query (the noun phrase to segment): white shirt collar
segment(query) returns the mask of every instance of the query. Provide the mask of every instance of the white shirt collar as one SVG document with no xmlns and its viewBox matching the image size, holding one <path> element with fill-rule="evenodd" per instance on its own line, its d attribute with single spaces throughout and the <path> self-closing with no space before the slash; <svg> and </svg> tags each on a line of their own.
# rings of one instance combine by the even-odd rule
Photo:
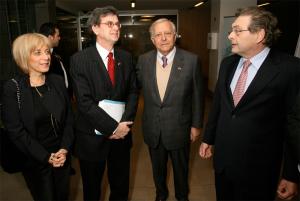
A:
<svg viewBox="0 0 300 201">
<path fill-rule="evenodd" d="M 251 58 L 250 57 L 251 65 L 258 70 L 268 55 L 270 51 L 270 48 L 269 47 L 265 47 L 263 50 Z M 239 67 L 242 67 L 244 62 L 244 61 L 248 60 L 245 58 L 241 58 Z"/>
<path fill-rule="evenodd" d="M 168 55 L 166 55 L 168 64 L 172 63 L 175 56 L 176 51 L 176 47 L 174 45 L 174 48 L 170 51 Z M 161 65 L 163 64 L 162 57 L 163 56 L 165 56 L 158 51 L 157 52 L 157 62 L 158 60 Z"/>
<path fill-rule="evenodd" d="M 107 65 L 107 61 L 108 57 L 107 57 L 110 52 L 111 52 L 113 53 L 113 57 L 114 57 L 114 49 L 113 49 L 110 51 L 109 51 L 103 47 L 97 42 L 96 43 L 96 48 L 105 65 L 106 67 Z"/>
</svg>

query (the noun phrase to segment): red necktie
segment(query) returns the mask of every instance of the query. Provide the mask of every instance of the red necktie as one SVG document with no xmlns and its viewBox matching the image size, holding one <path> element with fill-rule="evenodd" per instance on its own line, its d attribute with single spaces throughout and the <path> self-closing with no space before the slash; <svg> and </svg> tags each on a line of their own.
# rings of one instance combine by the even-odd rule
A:
<svg viewBox="0 0 300 201">
<path fill-rule="evenodd" d="M 108 69 L 108 73 L 113 86 L 115 85 L 115 81 L 114 70 L 114 63 L 113 54 L 111 51 L 108 55 L 108 63 L 107 65 Z"/>
<path fill-rule="evenodd" d="M 247 79 L 248 73 L 248 69 L 251 64 L 250 60 L 246 60 L 243 65 L 243 68 L 241 73 L 239 77 L 233 93 L 233 95 L 234 105 L 236 106 L 244 94 L 245 90 L 245 87 Z"/>
</svg>

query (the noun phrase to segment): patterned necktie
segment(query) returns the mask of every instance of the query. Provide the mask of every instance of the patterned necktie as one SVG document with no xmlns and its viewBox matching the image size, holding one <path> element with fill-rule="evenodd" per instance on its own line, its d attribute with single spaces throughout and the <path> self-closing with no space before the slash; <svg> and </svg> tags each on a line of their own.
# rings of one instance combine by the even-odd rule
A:
<svg viewBox="0 0 300 201">
<path fill-rule="evenodd" d="M 163 68 L 167 66 L 167 57 L 166 56 L 162 56 L 163 65 L 162 66 Z"/>
<path fill-rule="evenodd" d="M 114 63 L 113 54 L 111 51 L 108 55 L 108 65 L 107 63 L 108 73 L 113 86 L 115 85 L 115 81 L 114 68 Z"/>
<path fill-rule="evenodd" d="M 245 87 L 247 79 L 248 73 L 248 69 L 251 64 L 250 60 L 246 60 L 244 63 L 242 71 L 239 77 L 233 93 L 233 98 L 235 107 L 237 105 L 244 94 L 245 90 Z"/>
</svg>

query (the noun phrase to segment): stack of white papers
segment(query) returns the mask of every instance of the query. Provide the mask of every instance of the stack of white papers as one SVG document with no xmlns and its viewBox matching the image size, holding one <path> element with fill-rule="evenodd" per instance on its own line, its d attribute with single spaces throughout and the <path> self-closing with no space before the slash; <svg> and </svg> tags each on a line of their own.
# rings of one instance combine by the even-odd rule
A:
<svg viewBox="0 0 300 201">
<path fill-rule="evenodd" d="M 100 101 L 98 105 L 98 106 L 104 110 L 107 114 L 118 122 L 120 122 L 120 121 L 125 110 L 125 102 L 116 101 L 105 99 L 101 101 Z M 103 135 L 97 130 L 95 130 L 95 134 L 98 135 Z"/>
</svg>

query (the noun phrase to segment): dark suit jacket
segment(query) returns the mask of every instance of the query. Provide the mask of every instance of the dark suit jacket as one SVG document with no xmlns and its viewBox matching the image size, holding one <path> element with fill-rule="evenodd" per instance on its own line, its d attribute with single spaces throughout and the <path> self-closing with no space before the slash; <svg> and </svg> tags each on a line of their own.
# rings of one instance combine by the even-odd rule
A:
<svg viewBox="0 0 300 201">
<path fill-rule="evenodd" d="M 122 117 L 121 121 L 133 121 L 136 113 L 138 93 L 136 85 L 136 76 L 134 68 L 132 64 L 132 58 L 129 53 L 116 48 L 114 49 L 115 65 L 115 76 L 116 84 L 114 88 L 112 85 L 107 70 L 95 46 L 86 49 L 73 55 L 71 59 L 71 67 L 70 72 L 73 82 L 73 87 L 77 103 L 78 113 L 76 124 L 76 134 L 75 153 L 80 159 L 92 161 L 102 160 L 106 158 L 111 143 L 118 143 L 122 146 L 131 147 L 131 135 L 126 136 L 124 140 L 109 140 L 108 138 L 114 131 L 119 124 L 105 112 L 105 111 L 98 107 L 99 101 L 106 99 L 126 102 L 125 111 Z M 96 135 L 94 131 L 96 129 L 104 135 Z"/>
<path fill-rule="evenodd" d="M 50 67 L 48 73 L 53 74 L 55 74 L 60 75 L 65 81 L 64 73 L 61 63 L 62 63 L 64 68 L 66 72 L 66 74 L 68 81 L 68 92 L 70 96 L 70 98 L 73 94 L 72 87 L 72 83 L 70 79 L 69 69 L 68 66 L 65 65 L 61 57 L 54 51 L 53 51 L 51 55 L 51 62 Z"/>
<path fill-rule="evenodd" d="M 159 144 L 160 135 L 164 145 L 167 149 L 178 149 L 190 142 L 190 133 L 191 127 L 202 128 L 203 114 L 203 95 L 202 76 L 199 61 L 196 55 L 188 52 L 177 47 L 163 102 L 160 97 L 157 84 L 156 71 L 157 51 L 155 50 L 149 52 L 139 57 L 137 65 L 139 83 L 142 88 L 144 98 L 143 131 L 145 143 L 151 147 L 155 147 Z"/>
<path fill-rule="evenodd" d="M 62 60 L 60 56 L 53 51 L 51 55 L 51 65 L 50 63 L 49 73 L 53 73 L 61 76 L 64 78 L 64 73 L 61 66 L 60 62 L 62 62 Z M 64 67 L 66 68 L 65 65 Z M 66 70 L 67 72 L 67 69 Z"/>
<path fill-rule="evenodd" d="M 297 158 L 298 163 L 300 163 L 300 92 L 297 97 L 296 101 L 293 108 L 292 109 L 289 113 L 288 116 L 288 133 L 289 131 L 288 140 L 289 144 L 291 145 L 296 158 Z"/>
<path fill-rule="evenodd" d="M 291 104 L 295 99 L 298 88 L 295 83 L 299 76 L 300 63 L 299 59 L 271 50 L 269 54 L 258 71 L 252 82 L 242 98 L 236 107 L 234 107 L 230 84 L 240 58 L 238 55 L 233 55 L 226 58 L 222 61 L 211 110 L 204 134 L 203 141 L 214 146 L 214 163 L 215 171 L 219 173 L 224 170 L 228 175 L 234 179 L 252 179 L 257 178 L 260 180 L 272 179 L 273 182 L 277 182 L 279 174 L 280 167 L 285 134 L 286 116 Z"/>
<path fill-rule="evenodd" d="M 3 103 L 2 116 L 3 122 L 13 142 L 25 153 L 30 157 L 40 162 L 47 163 L 50 156 L 50 153 L 40 144 L 36 138 L 36 128 L 34 118 L 34 109 L 32 91 L 29 83 L 29 79 L 27 75 L 20 75 L 15 78 L 19 84 L 20 92 L 20 111 L 19 109 L 16 92 L 17 91 L 15 83 L 11 80 L 7 81 L 4 87 L 3 98 L 2 96 Z M 71 106 L 63 80 L 58 75 L 46 75 L 46 84 L 49 88 L 49 90 L 42 99 L 46 108 L 58 121 L 62 125 L 61 140 L 61 147 L 70 150 L 73 143 L 74 136 L 73 133 L 73 118 L 71 108 Z"/>
</svg>

